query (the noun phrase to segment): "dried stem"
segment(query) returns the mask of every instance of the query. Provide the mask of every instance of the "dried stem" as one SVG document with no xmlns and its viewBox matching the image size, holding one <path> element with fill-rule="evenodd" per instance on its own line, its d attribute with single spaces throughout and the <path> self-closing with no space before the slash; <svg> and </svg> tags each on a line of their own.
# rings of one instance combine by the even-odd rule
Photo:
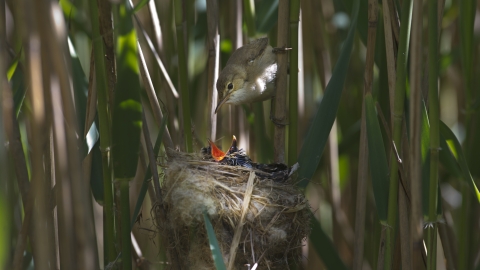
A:
<svg viewBox="0 0 480 270">
<path fill-rule="evenodd" d="M 368 168 L 368 143 L 366 135 L 366 127 L 365 104 L 363 100 L 362 107 L 361 128 L 360 139 L 359 158 L 357 187 L 356 204 L 354 250 L 353 269 L 356 270 L 362 269 L 363 263 L 364 246 L 365 226 L 366 203 Z M 374 58 L 375 54 L 376 36 L 378 16 L 377 0 L 369 0 L 368 19 L 368 27 L 367 46 L 366 61 L 364 79 L 364 94 L 372 93 Z"/>
<path fill-rule="evenodd" d="M 240 242 L 240 238 L 243 230 L 243 226 L 245 223 L 245 217 L 248 211 L 250 202 L 252 196 L 254 185 L 255 176 L 255 172 L 251 171 L 249 176 L 245 191 L 243 195 L 243 199 L 241 215 L 240 219 L 235 229 L 229 254 L 230 254 L 230 258 L 228 264 L 228 268 L 226 269 L 233 270 L 234 268 L 235 256 Z"/>
<path fill-rule="evenodd" d="M 286 103 L 288 86 L 287 81 L 288 54 L 285 52 L 277 53 L 277 66 L 278 64 L 276 82 L 275 105 L 274 117 L 276 122 L 284 123 L 287 116 Z M 277 45 L 278 48 L 287 48 L 288 40 L 289 8 L 289 0 L 280 0 L 278 10 L 278 22 Z M 274 161 L 278 163 L 285 163 L 285 126 L 276 124 L 274 132 Z"/>
<path fill-rule="evenodd" d="M 140 61 L 139 65 L 140 67 L 140 73 L 143 80 L 146 92 L 153 112 L 154 117 L 158 127 L 160 127 L 162 120 L 164 116 L 161 110 L 157 95 L 152 82 L 148 69 L 146 65 L 145 59 L 139 41 L 138 44 L 138 53 Z M 163 143 L 165 147 L 174 148 L 174 145 L 167 126 L 166 127 L 163 137 Z"/>
<path fill-rule="evenodd" d="M 217 115 L 215 114 L 215 110 L 217 103 L 217 99 L 216 82 L 218 77 L 219 71 L 220 45 L 220 38 L 218 28 L 218 9 L 217 0 L 207 0 L 207 13 L 208 35 L 208 62 L 207 95 L 208 95 L 207 102 L 207 136 L 214 142 L 216 138 L 217 122 Z"/>
</svg>

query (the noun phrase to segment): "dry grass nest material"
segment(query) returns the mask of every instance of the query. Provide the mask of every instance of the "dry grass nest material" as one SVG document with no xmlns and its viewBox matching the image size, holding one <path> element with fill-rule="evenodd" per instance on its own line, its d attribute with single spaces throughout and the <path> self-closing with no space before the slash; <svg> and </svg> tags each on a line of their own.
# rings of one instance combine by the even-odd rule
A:
<svg viewBox="0 0 480 270">
<path fill-rule="evenodd" d="M 165 177 L 162 190 L 164 199 L 165 223 L 159 229 L 169 239 L 170 253 L 175 252 L 181 265 L 180 269 L 215 269 L 203 220 L 203 212 L 207 213 L 213 225 L 225 262 L 229 269 L 248 269 L 245 265 L 258 263 L 258 269 L 288 269 L 287 263 L 292 261 L 299 262 L 302 244 L 310 230 L 309 222 L 310 214 L 307 202 L 302 192 L 295 187 L 295 174 L 288 176 L 282 181 L 269 179 L 264 172 L 238 166 L 230 166 L 204 160 L 205 156 L 198 154 L 191 154 L 169 151 L 169 159 L 165 165 Z"/>
</svg>

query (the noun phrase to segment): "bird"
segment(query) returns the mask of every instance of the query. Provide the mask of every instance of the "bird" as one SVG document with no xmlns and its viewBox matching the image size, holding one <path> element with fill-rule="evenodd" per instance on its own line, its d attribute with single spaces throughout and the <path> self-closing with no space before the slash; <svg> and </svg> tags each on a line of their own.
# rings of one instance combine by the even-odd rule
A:
<svg viewBox="0 0 480 270">
<path fill-rule="evenodd" d="M 221 161 L 228 155 L 232 153 L 238 152 L 239 150 L 237 146 L 237 140 L 235 135 L 233 135 L 232 142 L 232 143 L 228 151 L 226 152 L 224 152 L 218 148 L 215 144 L 215 143 L 208 139 L 208 142 L 210 146 L 210 153 L 213 159 L 217 161 Z"/>
<path fill-rule="evenodd" d="M 268 37 L 264 37 L 253 41 L 239 48 L 231 55 L 224 68 L 220 73 L 216 85 L 219 98 L 219 102 L 215 110 L 215 114 L 223 104 L 231 104 L 235 105 L 248 104 L 262 101 L 273 98 L 275 91 L 274 83 L 277 71 L 277 58 L 275 49 L 270 46 Z"/>
</svg>

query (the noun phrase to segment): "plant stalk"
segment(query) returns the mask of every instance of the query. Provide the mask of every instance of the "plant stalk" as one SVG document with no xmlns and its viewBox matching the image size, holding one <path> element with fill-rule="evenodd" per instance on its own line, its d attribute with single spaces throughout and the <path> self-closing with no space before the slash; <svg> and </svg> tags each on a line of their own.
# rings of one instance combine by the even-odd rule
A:
<svg viewBox="0 0 480 270">
<path fill-rule="evenodd" d="M 292 49 L 290 53 L 290 69 L 289 92 L 289 107 L 288 144 L 288 156 L 287 161 L 290 166 L 297 162 L 297 157 L 298 147 L 297 143 L 298 137 L 298 82 L 299 70 L 298 66 L 299 40 L 298 41 L 299 33 L 299 24 L 300 4 L 300 0 L 290 0 L 290 46 Z"/>
<path fill-rule="evenodd" d="M 275 101 L 274 115 L 275 121 L 282 124 L 275 124 L 274 137 L 274 161 L 277 163 L 285 163 L 285 125 L 282 125 L 286 120 L 287 115 L 286 110 L 286 103 L 288 87 L 287 80 L 288 56 L 286 52 L 281 52 L 277 54 L 277 68 Z M 278 22 L 277 45 L 278 48 L 287 48 L 288 40 L 289 7 L 289 0 L 279 0 L 278 15 Z"/>
<path fill-rule="evenodd" d="M 366 124 L 365 101 L 364 97 L 362 104 L 361 128 L 360 135 L 359 162 L 358 170 L 356 202 L 354 249 L 354 255 L 352 269 L 357 270 L 361 270 L 363 266 L 365 227 L 367 183 L 368 173 L 368 145 Z M 365 82 L 364 87 L 364 94 L 372 93 L 373 79 L 374 58 L 375 54 L 376 36 L 378 16 L 377 4 L 377 0 L 369 0 L 368 19 L 368 26 L 367 47 L 365 71 L 364 78 Z"/>
<path fill-rule="evenodd" d="M 427 248 L 428 252 L 427 263 L 427 269 L 430 270 L 436 269 L 436 256 L 437 222 L 438 184 L 439 148 L 440 144 L 439 127 L 439 108 L 438 85 L 438 26 L 438 15 L 437 11 L 438 7 L 438 0 L 428 0 L 428 67 L 429 85 L 428 89 L 429 101 L 430 141 L 430 178 L 428 191 L 429 197 L 428 218 L 427 222 L 431 225 L 427 227 Z"/>
<path fill-rule="evenodd" d="M 217 103 L 217 98 L 218 94 L 216 88 L 216 82 L 218 78 L 219 70 L 220 48 L 220 36 L 218 30 L 218 23 L 219 19 L 218 14 L 218 5 L 216 0 L 207 0 L 207 9 L 208 17 L 207 15 L 208 33 L 208 63 L 207 100 L 208 109 L 207 110 L 207 136 L 210 140 L 215 141 L 217 128 L 217 115 L 215 114 L 215 110 Z"/>
<path fill-rule="evenodd" d="M 116 257 L 115 242 L 115 216 L 113 204 L 113 187 L 112 183 L 113 177 L 113 168 L 110 157 L 111 140 L 110 119 L 110 110 L 108 100 L 108 86 L 107 82 L 104 47 L 100 33 L 99 16 L 97 1 L 91 0 L 89 2 L 90 7 L 92 30 L 92 45 L 94 54 L 96 86 L 98 98 L 98 103 L 97 108 L 99 120 L 100 148 L 102 155 L 102 168 L 104 191 L 103 214 L 104 224 L 103 228 L 104 236 L 104 266 L 106 266 L 111 262 L 115 261 Z"/>
<path fill-rule="evenodd" d="M 399 151 L 403 148 L 401 146 L 402 123 L 404 119 L 404 104 L 406 89 L 406 80 L 410 35 L 413 0 L 403 0 L 401 20 L 402 24 L 400 32 L 400 38 L 396 69 L 395 96 L 393 111 L 393 141 L 396 147 Z M 391 269 L 394 249 L 395 245 L 395 238 L 396 232 L 395 227 L 397 222 L 398 208 L 398 190 L 399 186 L 398 177 L 398 167 L 396 155 L 392 148 L 390 162 L 390 172 L 389 193 L 388 210 L 387 223 L 389 227 L 387 227 L 385 260 L 384 269 Z M 399 153 L 401 158 L 401 153 Z"/>
<path fill-rule="evenodd" d="M 175 21 L 176 25 L 177 46 L 179 73 L 179 82 L 181 94 L 181 102 L 183 118 L 183 132 L 185 140 L 185 148 L 186 152 L 192 152 L 193 150 L 192 137 L 190 108 L 190 102 L 188 84 L 188 75 L 187 62 L 185 37 L 186 29 L 185 30 L 186 24 L 185 17 L 184 15 L 185 11 L 183 8 L 185 4 L 185 0 L 174 0 Z"/>
<path fill-rule="evenodd" d="M 121 201 L 121 209 L 122 213 L 121 217 L 122 227 L 122 269 L 127 270 L 132 268 L 131 240 L 130 219 L 130 213 L 129 190 L 129 183 L 131 179 L 119 179 L 120 183 Z"/>
<path fill-rule="evenodd" d="M 410 160 L 409 164 L 410 178 L 411 209 L 410 222 L 410 238 L 412 265 L 406 267 L 413 269 L 417 269 L 423 266 L 422 252 L 423 246 L 423 226 L 422 203 L 421 195 L 422 193 L 422 166 L 421 143 L 422 107 L 422 90 L 421 86 L 422 76 L 422 40 L 423 22 L 422 13 L 423 1 L 418 0 L 414 2 L 412 20 L 412 39 L 410 77 L 410 125 L 409 129 L 410 133 Z"/>
</svg>

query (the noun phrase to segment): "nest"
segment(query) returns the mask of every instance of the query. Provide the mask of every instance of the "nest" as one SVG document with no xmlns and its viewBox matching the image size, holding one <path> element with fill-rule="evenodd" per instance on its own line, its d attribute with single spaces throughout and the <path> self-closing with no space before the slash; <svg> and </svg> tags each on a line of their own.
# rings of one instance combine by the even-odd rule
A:
<svg viewBox="0 0 480 270">
<path fill-rule="evenodd" d="M 288 269 L 287 264 L 293 261 L 298 262 L 301 257 L 302 242 L 310 231 L 309 223 L 310 215 L 307 202 L 301 191 L 296 188 L 291 169 L 282 170 L 272 169 L 273 166 L 248 163 L 255 166 L 232 166 L 210 161 L 206 150 L 201 154 L 192 154 L 170 151 L 168 161 L 165 165 L 165 177 L 162 190 L 164 200 L 163 205 L 165 220 L 160 229 L 168 241 L 170 255 L 174 252 L 181 267 L 174 269 L 215 269 L 204 223 L 203 213 L 207 213 L 213 225 L 225 263 L 229 269 L 247 269 L 247 265 L 259 264 L 257 269 Z"/>
</svg>

